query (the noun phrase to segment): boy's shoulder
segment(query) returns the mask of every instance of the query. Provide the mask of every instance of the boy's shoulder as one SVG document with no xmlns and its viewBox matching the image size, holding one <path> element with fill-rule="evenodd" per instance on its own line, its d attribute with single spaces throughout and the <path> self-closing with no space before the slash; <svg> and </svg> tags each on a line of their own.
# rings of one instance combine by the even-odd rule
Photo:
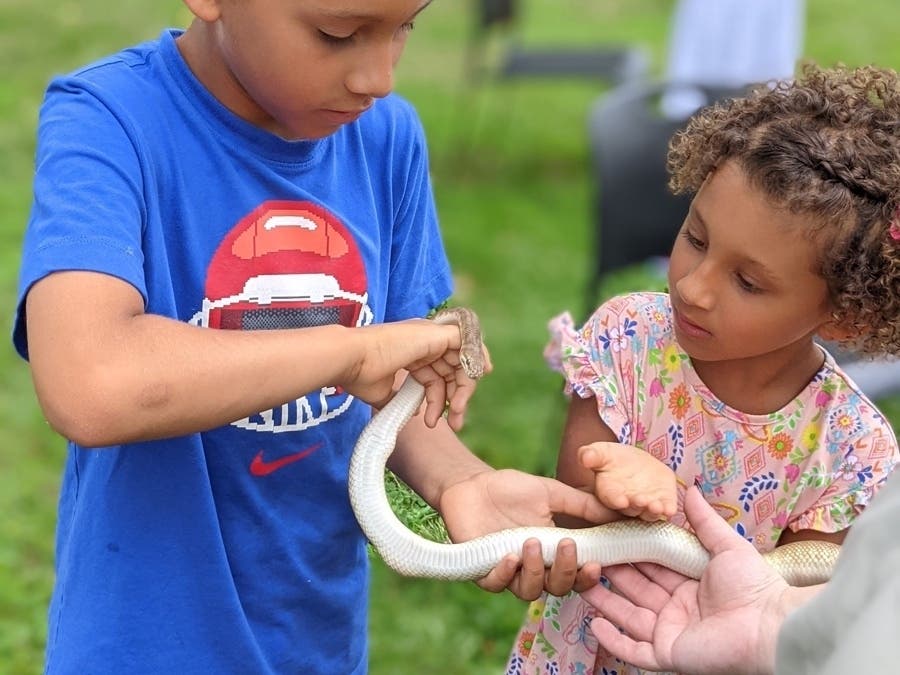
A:
<svg viewBox="0 0 900 675">
<path fill-rule="evenodd" d="M 133 72 L 147 66 L 154 57 L 159 53 L 163 36 L 124 48 L 117 52 L 109 54 L 77 68 L 62 76 L 63 78 L 87 81 L 101 82 L 114 78 L 120 78 L 123 72 Z M 175 39 L 173 34 L 170 39 Z"/>
<path fill-rule="evenodd" d="M 52 99 L 57 106 L 80 102 L 99 101 L 99 107 L 112 109 L 117 116 L 128 110 L 128 114 L 142 118 L 171 99 L 172 89 L 169 60 L 174 50 L 175 31 L 164 31 L 158 38 L 134 45 L 95 60 L 69 72 L 55 76 L 48 84 L 46 95 L 48 101 Z M 90 98 L 78 96 L 84 93 Z"/>
</svg>

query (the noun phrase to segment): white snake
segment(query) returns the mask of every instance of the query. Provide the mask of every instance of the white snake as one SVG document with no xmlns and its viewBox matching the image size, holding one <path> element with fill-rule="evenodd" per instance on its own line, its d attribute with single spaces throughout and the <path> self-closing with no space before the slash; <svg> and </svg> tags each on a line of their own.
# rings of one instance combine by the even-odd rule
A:
<svg viewBox="0 0 900 675">
<path fill-rule="evenodd" d="M 697 538 L 685 529 L 666 522 L 647 523 L 633 518 L 588 528 L 574 530 L 552 527 L 522 527 L 500 531 L 461 543 L 436 543 L 413 533 L 394 514 L 387 499 L 384 481 L 385 465 L 396 444 L 397 434 L 422 403 L 425 389 L 410 376 L 392 399 L 373 417 L 358 439 L 351 459 L 349 479 L 350 501 L 361 528 L 388 566 L 403 575 L 448 580 L 473 580 L 485 576 L 508 554 L 520 554 L 527 538 L 538 538 L 541 542 L 545 565 L 551 565 L 560 539 L 569 538 L 575 541 L 579 566 L 588 561 L 598 561 L 604 566 L 629 562 L 655 562 L 694 578 L 699 578 L 709 559 L 709 555 Z M 790 584 L 801 586 L 823 582 L 829 578 L 841 546 L 821 541 L 805 541 L 781 546 L 763 556 Z M 461 360 L 471 376 L 480 376 L 481 338 L 475 315 L 461 307 L 435 316 L 436 321 L 460 323 L 464 346 Z"/>
</svg>

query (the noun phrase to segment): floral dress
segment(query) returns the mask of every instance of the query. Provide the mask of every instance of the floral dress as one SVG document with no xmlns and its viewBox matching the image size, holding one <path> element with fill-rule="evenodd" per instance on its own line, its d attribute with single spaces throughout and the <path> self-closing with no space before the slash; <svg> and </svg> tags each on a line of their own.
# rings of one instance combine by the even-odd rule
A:
<svg viewBox="0 0 900 675">
<path fill-rule="evenodd" d="M 898 459 L 898 445 L 890 424 L 827 353 L 824 364 L 806 388 L 782 409 L 768 414 L 746 414 L 721 403 L 699 378 L 688 357 L 675 341 L 668 294 L 637 293 L 614 298 L 601 306 L 579 331 L 566 313 L 550 321 L 552 340 L 544 354 L 551 366 L 565 376 L 567 394 L 596 398 L 599 415 L 621 442 L 640 447 L 671 467 L 678 477 L 679 509 L 671 522 L 688 527 L 680 505 L 687 486 L 697 480 L 708 502 L 762 553 L 774 549 L 784 529 L 835 532 L 847 528 L 879 488 Z M 596 611 L 575 593 L 562 598 L 546 594 L 531 604 L 509 657 L 506 675 L 617 674 L 641 672 L 608 655 L 598 644 L 588 625 Z"/>
</svg>

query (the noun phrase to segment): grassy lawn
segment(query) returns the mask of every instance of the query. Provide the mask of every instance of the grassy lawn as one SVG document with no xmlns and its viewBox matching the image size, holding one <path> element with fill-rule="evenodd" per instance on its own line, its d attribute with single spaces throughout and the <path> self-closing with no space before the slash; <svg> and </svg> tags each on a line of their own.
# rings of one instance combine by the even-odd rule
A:
<svg viewBox="0 0 900 675">
<path fill-rule="evenodd" d="M 486 82 L 476 86 L 463 78 L 469 2 L 435 2 L 417 23 L 398 75 L 398 89 L 418 106 L 430 139 L 436 195 L 446 242 L 457 276 L 457 302 L 471 305 L 481 314 L 496 370 L 480 387 L 463 436 L 472 449 L 495 465 L 551 474 L 563 410 L 558 378 L 545 369 L 541 356 L 547 319 L 565 308 L 580 313 L 590 259 L 592 186 L 585 132 L 585 112 L 603 90 L 594 82 Z M 21 236 L 29 208 L 36 111 L 49 76 L 155 34 L 164 26 L 184 25 L 189 17 L 178 0 L 65 1 L 49 4 L 24 0 L 0 1 L 0 74 L 0 161 L 4 178 L 0 190 L 0 329 L 10 335 Z M 64 447 L 41 418 L 26 369 L 7 341 L 0 351 L 0 527 L 0 672 L 16 675 L 41 671 L 46 608 L 52 581 L 53 533 L 58 482 Z M 402 579 L 376 562 L 372 592 L 371 659 L 373 674 L 440 673 L 500 673 L 525 605 L 508 594 L 490 595 L 469 584 Z M 649 50 L 658 69 L 663 60 L 672 0 L 529 0 L 522 39 L 537 42 L 604 40 L 639 42 Z M 900 44 L 896 39 L 900 8 L 895 0 L 809 0 L 805 55 L 822 63 L 900 65 Z M 881 403 L 900 429 L 900 398 Z M 642 283 L 639 274 L 614 281 L 624 286 Z"/>
</svg>

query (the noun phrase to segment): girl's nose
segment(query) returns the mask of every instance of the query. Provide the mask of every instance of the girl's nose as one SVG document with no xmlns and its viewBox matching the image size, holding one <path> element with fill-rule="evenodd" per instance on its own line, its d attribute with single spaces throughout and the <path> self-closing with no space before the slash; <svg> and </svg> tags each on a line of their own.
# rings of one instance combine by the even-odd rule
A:
<svg viewBox="0 0 900 675">
<path fill-rule="evenodd" d="M 710 271 L 705 264 L 701 264 L 696 267 L 675 282 L 675 290 L 679 296 L 686 304 L 708 310 L 713 306 L 715 297 L 714 285 Z"/>
</svg>

